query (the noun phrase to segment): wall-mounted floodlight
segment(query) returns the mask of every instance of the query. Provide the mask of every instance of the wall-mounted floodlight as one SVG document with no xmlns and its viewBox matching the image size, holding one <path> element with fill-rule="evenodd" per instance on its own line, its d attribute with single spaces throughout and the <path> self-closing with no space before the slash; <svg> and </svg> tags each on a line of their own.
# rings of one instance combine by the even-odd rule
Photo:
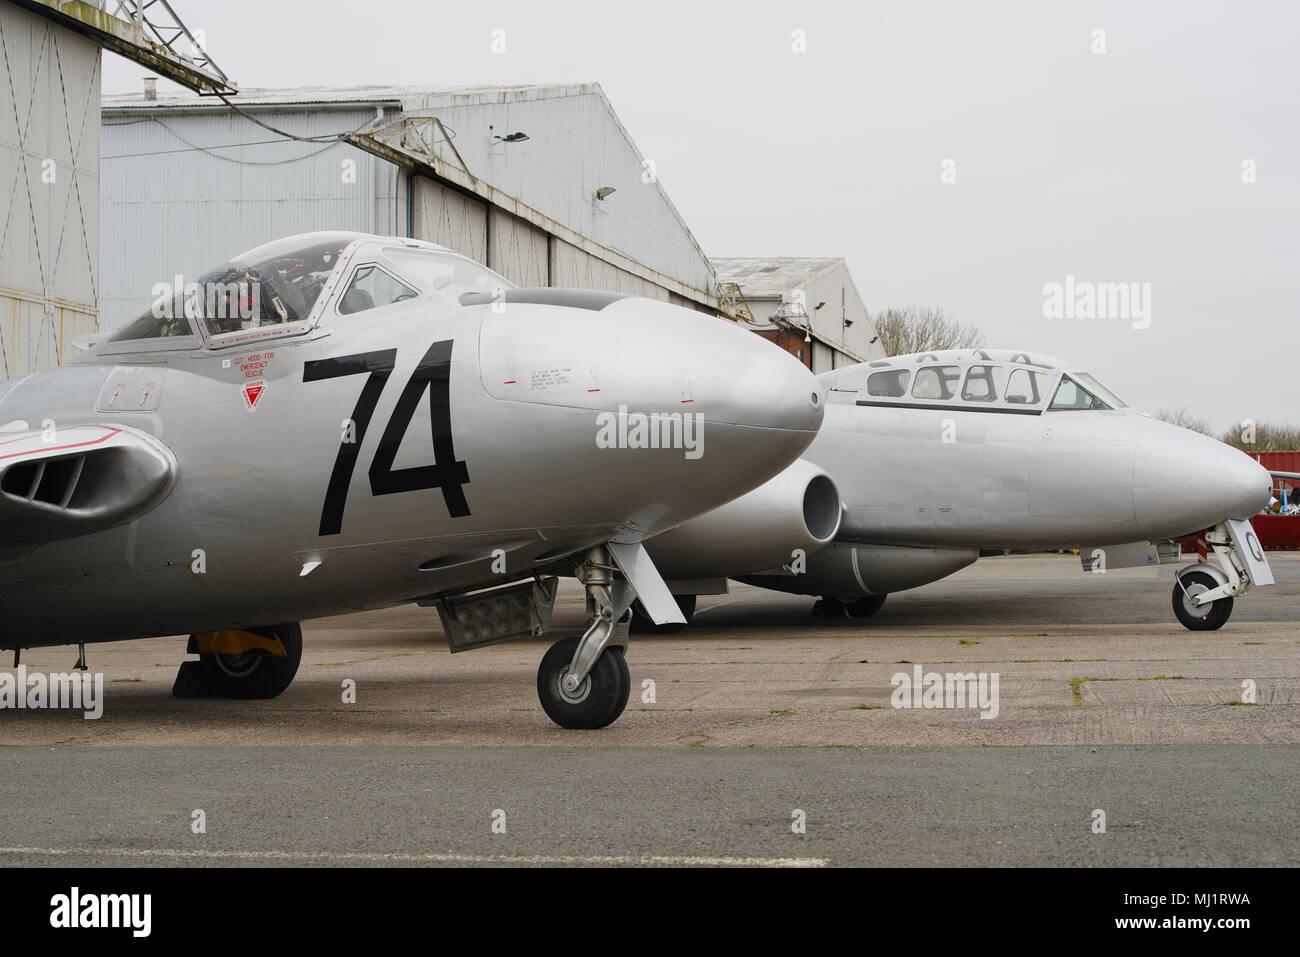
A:
<svg viewBox="0 0 1300 957">
<path fill-rule="evenodd" d="M 529 140 L 530 138 L 525 132 L 517 131 L 504 136 L 498 135 L 493 136 L 495 140 L 508 143 L 517 143 Z"/>
<path fill-rule="evenodd" d="M 610 195 L 616 192 L 616 188 L 611 186 L 602 186 L 595 191 L 595 198 L 598 200 L 604 200 Z"/>
</svg>

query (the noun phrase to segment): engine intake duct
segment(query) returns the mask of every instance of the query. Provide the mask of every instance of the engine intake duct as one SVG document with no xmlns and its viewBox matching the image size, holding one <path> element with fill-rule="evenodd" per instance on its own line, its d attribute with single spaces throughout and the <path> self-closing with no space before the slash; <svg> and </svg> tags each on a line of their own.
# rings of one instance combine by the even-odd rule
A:
<svg viewBox="0 0 1300 957">
<path fill-rule="evenodd" d="M 842 514 L 841 498 L 832 478 L 821 468 L 801 458 L 764 484 L 729 503 L 658 536 L 645 544 L 660 573 L 667 579 L 694 579 L 728 577 L 789 564 L 800 550 L 806 555 L 820 550 L 836 537 Z"/>
</svg>

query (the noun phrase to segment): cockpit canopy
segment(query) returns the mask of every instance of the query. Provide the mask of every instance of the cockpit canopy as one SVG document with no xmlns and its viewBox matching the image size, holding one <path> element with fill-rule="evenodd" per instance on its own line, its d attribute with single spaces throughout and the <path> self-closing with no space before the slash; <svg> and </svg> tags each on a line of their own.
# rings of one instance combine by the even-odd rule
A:
<svg viewBox="0 0 1300 957">
<path fill-rule="evenodd" d="M 111 334 L 108 343 L 197 336 L 213 348 L 308 332 L 330 309 L 341 318 L 427 295 L 444 304 L 458 304 L 464 294 L 489 292 L 514 286 L 497 273 L 445 248 L 419 241 L 346 232 L 318 232 L 283 238 L 255 248 L 177 288 L 178 283 L 159 283 L 153 288 L 154 301 L 149 310 Z"/>
<path fill-rule="evenodd" d="M 894 405 L 913 408 L 931 407 L 1040 414 L 1045 411 L 1106 410 L 1125 408 L 1125 404 L 1092 376 L 1084 371 L 1062 369 L 1066 364 L 1049 357 L 1007 350 L 947 350 L 894 357 L 840 369 L 822 376 L 829 386 L 831 401 L 855 401 L 861 405 Z"/>
</svg>

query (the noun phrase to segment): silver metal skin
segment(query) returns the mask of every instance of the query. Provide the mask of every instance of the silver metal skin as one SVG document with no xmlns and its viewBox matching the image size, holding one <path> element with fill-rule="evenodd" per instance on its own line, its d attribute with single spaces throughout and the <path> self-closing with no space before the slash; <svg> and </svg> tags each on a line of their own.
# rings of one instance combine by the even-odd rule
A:
<svg viewBox="0 0 1300 957">
<path fill-rule="evenodd" d="M 101 425 L 121 430 L 143 461 L 171 463 L 164 477 L 130 500 L 109 495 L 92 515 L 0 491 L 0 515 L 23 534 L 0 534 L 0 605 L 7 620 L 0 647 L 11 648 L 250 628 L 396 603 L 531 578 L 545 569 L 563 569 L 606 542 L 637 543 L 764 483 L 799 457 L 823 419 L 824 391 L 796 360 L 727 321 L 650 300 L 614 296 L 600 308 L 559 304 L 548 289 L 512 302 L 509 282 L 440 247 L 418 241 L 353 234 L 313 234 L 279 242 L 278 249 L 338 240 L 341 250 L 308 317 L 217 334 L 195 320 L 189 335 L 126 341 L 102 338 L 68 366 L 0 385 L 0 440 L 20 440 L 26 457 L 0 460 L 0 480 L 21 463 L 71 454 L 38 449 L 43 422 L 62 430 Z M 598 415 L 632 412 L 700 415 L 703 454 L 690 456 L 681 448 L 605 448 L 598 443 Z M 413 292 L 412 297 L 352 313 L 340 308 L 353 280 L 366 267 L 377 267 Z M 429 277 L 448 263 L 478 278 L 480 295 L 465 304 Z M 337 505 L 337 528 L 327 527 L 327 497 Z M 58 534 L 32 534 L 42 521 L 58 526 Z"/>
<path fill-rule="evenodd" d="M 1267 503 L 1271 483 L 1267 471 L 1246 455 L 1211 438 L 1127 409 L 1049 411 L 1048 406 L 1063 376 L 1084 371 L 1054 358 L 995 350 L 967 350 L 881 360 L 890 366 L 858 365 L 821 376 L 831 390 L 824 427 L 805 457 L 832 474 L 848 507 L 838 540 L 900 545 L 981 548 L 1045 548 L 1116 544 L 1181 536 L 1229 518 L 1247 519 Z M 1036 369 L 1044 376 L 1039 404 L 977 403 L 960 399 L 932 400 L 870 396 L 857 386 L 863 372 L 954 364 L 964 373 L 973 365 Z M 1020 355 L 1037 365 L 1008 361 Z"/>
<path fill-rule="evenodd" d="M 800 594 L 854 597 L 886 594 L 937 580 L 976 560 L 981 549 L 1093 548 L 1174 538 L 1257 514 L 1269 500 L 1270 474 L 1247 455 L 1209 437 L 1152 418 L 1123 406 L 1083 370 L 1049 357 L 999 350 L 963 350 L 903 356 L 844 368 L 818 376 L 828 391 L 827 414 L 819 435 L 802 458 L 830 474 L 846 507 L 834 545 L 810 556 L 805 574 L 776 567 L 751 575 L 733 562 L 730 569 L 691 567 L 692 577 L 724 576 Z M 1270 584 L 1266 561 L 1250 572 L 1246 524 L 1234 540 L 1224 526 L 1220 539 L 1236 558 L 1219 577 L 1233 594 L 1231 582 Z M 1066 376 L 1108 398 L 1101 408 L 1050 409 Z M 914 395 L 923 367 L 951 368 L 951 395 Z M 1037 395 L 1026 392 L 1022 402 L 1006 400 L 1014 370 L 1036 375 Z M 1000 384 L 993 399 L 967 383 L 972 367 L 985 367 Z M 762 535 L 758 517 L 750 514 L 744 522 L 713 533 L 742 540 Z M 713 521 L 704 515 L 658 540 L 667 543 Z M 888 375 L 908 381 L 895 395 L 882 395 Z M 687 557 L 663 554 L 656 558 L 667 569 Z M 884 373 L 874 388 L 867 384 L 874 373 Z"/>
</svg>

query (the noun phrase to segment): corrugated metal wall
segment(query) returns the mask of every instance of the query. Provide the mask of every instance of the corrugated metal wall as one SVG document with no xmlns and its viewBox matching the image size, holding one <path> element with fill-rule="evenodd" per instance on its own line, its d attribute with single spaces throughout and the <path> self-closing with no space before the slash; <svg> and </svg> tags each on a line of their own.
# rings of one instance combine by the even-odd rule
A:
<svg viewBox="0 0 1300 957">
<path fill-rule="evenodd" d="M 659 182 L 660 169 L 643 158 L 596 84 L 546 90 L 504 90 L 494 94 L 408 93 L 407 112 L 434 112 L 455 135 L 455 146 L 474 175 L 584 237 L 693 288 L 712 294 L 713 278 L 711 267 Z M 517 131 L 527 133 L 529 140 L 515 144 L 498 142 L 494 137 Z M 616 191 L 603 200 L 594 198 L 597 187 L 612 186 Z"/>
<path fill-rule="evenodd" d="M 399 232 L 396 167 L 346 144 L 303 143 L 280 138 L 240 117 L 222 111 L 186 113 L 162 110 L 158 115 L 106 115 L 103 124 L 102 191 L 103 276 L 101 310 L 104 329 L 114 329 L 150 306 L 153 283 L 170 282 L 178 272 L 188 281 L 238 253 L 275 238 L 301 232 L 335 229 L 391 234 Z M 372 108 L 266 114 L 267 121 L 298 135 L 312 136 L 356 129 L 376 116 Z"/>
<path fill-rule="evenodd" d="M 150 306 L 153 285 L 179 274 L 187 281 L 240 251 L 284 235 L 322 229 L 347 229 L 391 235 L 407 234 L 442 244 L 494 268 L 516 283 L 604 289 L 672 301 L 669 290 L 561 240 L 507 211 L 424 176 L 412 176 L 387 162 L 346 144 L 324 145 L 287 141 L 227 111 L 188 105 L 110 109 L 103 117 L 102 233 L 104 241 L 102 327 L 113 330 Z M 497 188 L 590 239 L 691 286 L 711 290 L 713 272 L 657 183 L 642 181 L 642 159 L 596 88 L 574 87 L 536 100 L 502 93 L 500 102 L 469 104 L 434 96 L 429 105 L 453 127 L 470 169 Z M 307 137 L 356 129 L 375 119 L 375 107 L 358 104 L 340 108 L 290 104 L 258 113 L 278 127 Z M 494 142 L 488 130 L 527 129 L 531 139 L 519 145 Z M 604 201 L 593 198 L 598 185 L 615 185 L 618 191 Z"/>
<path fill-rule="evenodd" d="M 0 351 L 0 371 L 7 378 L 58 366 L 71 338 L 96 331 L 99 252 L 99 144 L 100 50 L 95 44 L 55 24 L 7 4 L 0 4 L 0 37 L 5 75 L 0 85 Z"/>
</svg>

